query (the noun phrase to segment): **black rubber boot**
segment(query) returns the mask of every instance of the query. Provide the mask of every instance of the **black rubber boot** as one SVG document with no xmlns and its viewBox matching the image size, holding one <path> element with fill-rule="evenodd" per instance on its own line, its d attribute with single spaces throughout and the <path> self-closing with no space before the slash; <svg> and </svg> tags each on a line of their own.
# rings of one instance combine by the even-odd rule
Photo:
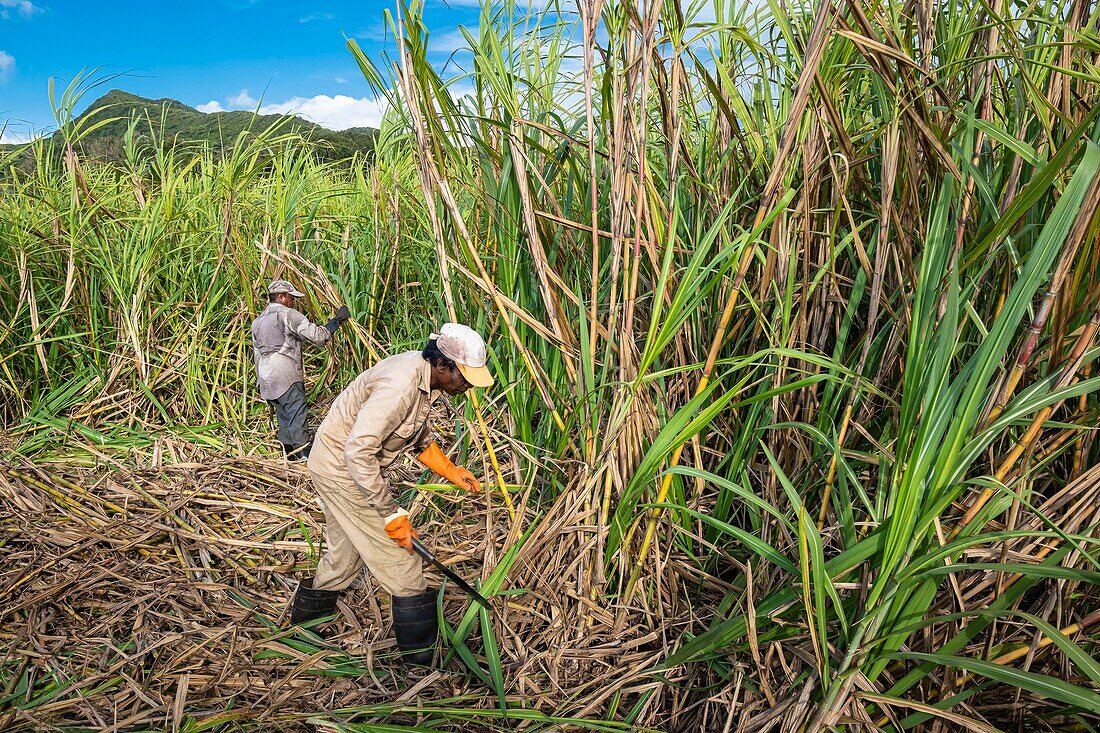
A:
<svg viewBox="0 0 1100 733">
<path fill-rule="evenodd" d="M 413 596 L 393 596 L 392 602 L 395 636 L 405 664 L 428 666 L 432 665 L 438 630 L 436 607 L 437 589 L 429 588 L 421 593 Z"/>
<path fill-rule="evenodd" d="M 335 611 L 341 591 L 313 590 L 313 578 L 306 578 L 301 581 L 294 596 L 290 621 L 292 625 L 298 625 L 319 618 L 332 615 Z"/>
</svg>

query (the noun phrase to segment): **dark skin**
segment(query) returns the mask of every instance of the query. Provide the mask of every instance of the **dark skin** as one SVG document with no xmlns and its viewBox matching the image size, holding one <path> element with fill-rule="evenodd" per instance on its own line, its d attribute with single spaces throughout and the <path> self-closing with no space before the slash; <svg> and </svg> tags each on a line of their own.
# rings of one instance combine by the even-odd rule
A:
<svg viewBox="0 0 1100 733">
<path fill-rule="evenodd" d="M 430 388 L 434 390 L 441 390 L 451 396 L 462 394 L 472 387 L 457 367 L 447 367 L 440 364 L 432 364 Z"/>
<path fill-rule="evenodd" d="M 274 301 L 289 308 L 294 308 L 297 299 L 292 295 L 288 293 L 280 293 L 275 296 Z"/>
</svg>

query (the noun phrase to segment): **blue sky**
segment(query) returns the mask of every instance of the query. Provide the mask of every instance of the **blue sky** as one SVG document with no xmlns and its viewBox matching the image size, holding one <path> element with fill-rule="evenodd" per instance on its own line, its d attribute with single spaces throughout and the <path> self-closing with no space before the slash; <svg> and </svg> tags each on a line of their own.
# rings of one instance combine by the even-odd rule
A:
<svg viewBox="0 0 1100 733">
<path fill-rule="evenodd" d="M 54 76 L 59 93 L 79 72 L 98 68 L 97 77 L 125 74 L 86 94 L 77 111 L 113 87 L 151 98 L 171 97 L 206 111 L 221 109 L 254 109 L 261 98 L 265 111 L 298 113 L 332 129 L 376 124 L 381 110 L 344 44 L 345 36 L 355 38 L 369 55 L 376 56 L 385 48 L 392 54 L 396 44 L 386 33 L 383 11 L 397 4 L 376 0 L 313 2 L 282 2 L 274 0 L 195 0 L 188 2 L 65 0 L 0 0 L 0 128 L 7 124 L 4 142 L 22 141 L 36 131 L 50 131 L 54 126 L 48 95 L 48 80 Z M 431 32 L 430 45 L 435 63 L 444 64 L 458 41 L 457 26 L 477 27 L 479 12 L 476 0 L 425 0 L 425 20 Z"/>
</svg>

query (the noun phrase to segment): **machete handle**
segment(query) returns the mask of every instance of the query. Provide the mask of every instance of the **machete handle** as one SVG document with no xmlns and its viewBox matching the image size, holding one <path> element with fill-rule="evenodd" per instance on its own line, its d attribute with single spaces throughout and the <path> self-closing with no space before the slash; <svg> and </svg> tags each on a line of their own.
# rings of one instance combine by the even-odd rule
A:
<svg viewBox="0 0 1100 733">
<path fill-rule="evenodd" d="M 413 549 L 421 558 L 436 568 L 468 594 L 474 600 L 489 612 L 493 611 L 492 607 L 484 596 L 455 572 L 436 558 L 433 553 L 415 537 L 411 539 Z"/>
</svg>

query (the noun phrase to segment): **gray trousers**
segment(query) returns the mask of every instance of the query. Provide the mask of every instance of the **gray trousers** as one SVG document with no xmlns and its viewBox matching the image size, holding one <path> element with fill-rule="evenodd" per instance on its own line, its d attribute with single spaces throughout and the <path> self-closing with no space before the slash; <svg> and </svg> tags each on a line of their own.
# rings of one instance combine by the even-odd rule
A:
<svg viewBox="0 0 1100 733">
<path fill-rule="evenodd" d="M 306 423 L 307 415 L 307 401 L 303 382 L 296 382 L 290 386 L 284 394 L 273 400 L 267 401 L 275 408 L 278 425 L 277 437 L 280 443 L 291 448 L 295 448 L 305 445 L 310 442 L 310 436 L 307 431 Z"/>
</svg>

